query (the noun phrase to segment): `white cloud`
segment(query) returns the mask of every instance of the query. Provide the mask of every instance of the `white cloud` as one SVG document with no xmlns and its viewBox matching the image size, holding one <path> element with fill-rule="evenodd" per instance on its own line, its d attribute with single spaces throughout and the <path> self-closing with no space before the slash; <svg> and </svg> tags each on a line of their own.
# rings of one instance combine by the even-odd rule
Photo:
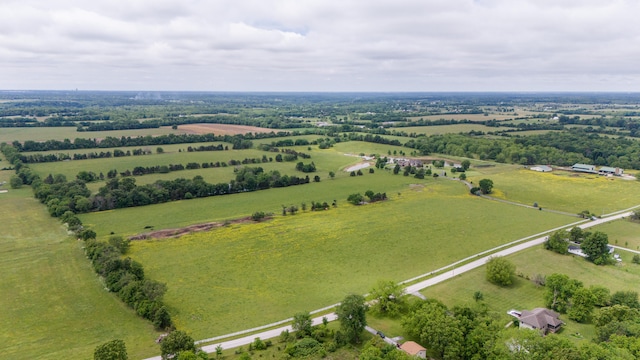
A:
<svg viewBox="0 0 640 360">
<path fill-rule="evenodd" d="M 99 89 L 236 90 L 424 91 L 457 90 L 636 90 L 640 74 L 634 59 L 640 58 L 640 32 L 635 17 L 640 11 L 639 2 L 629 0 L 598 1 L 588 0 L 372 0 L 234 0 L 93 0 L 5 0 L 0 5 L 0 76 L 3 88 L 37 88 L 50 89 L 75 87 Z"/>
</svg>

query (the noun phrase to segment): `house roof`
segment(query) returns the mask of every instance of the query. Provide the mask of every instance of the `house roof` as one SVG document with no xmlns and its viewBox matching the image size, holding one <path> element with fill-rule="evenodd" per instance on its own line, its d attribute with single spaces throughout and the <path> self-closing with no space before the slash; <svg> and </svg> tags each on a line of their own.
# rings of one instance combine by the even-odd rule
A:
<svg viewBox="0 0 640 360">
<path fill-rule="evenodd" d="M 555 327 L 560 325 L 564 323 L 558 319 L 559 314 L 551 310 L 543 308 L 537 308 L 531 311 L 523 310 L 519 320 L 523 323 L 527 324 L 535 328 L 540 329 L 545 329 L 550 325 Z"/>
<path fill-rule="evenodd" d="M 419 344 L 413 341 L 406 341 L 399 347 L 406 352 L 411 355 L 416 355 L 421 351 L 426 351 L 426 349 Z"/>
<path fill-rule="evenodd" d="M 614 173 L 616 170 L 616 168 L 603 166 L 601 167 L 600 167 L 599 171 L 604 172 L 610 172 Z"/>
</svg>

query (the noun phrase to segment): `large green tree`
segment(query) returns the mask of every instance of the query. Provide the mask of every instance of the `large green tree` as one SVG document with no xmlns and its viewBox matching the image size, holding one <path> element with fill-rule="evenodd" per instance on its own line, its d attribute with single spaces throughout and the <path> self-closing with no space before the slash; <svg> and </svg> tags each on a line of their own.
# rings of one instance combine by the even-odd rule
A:
<svg viewBox="0 0 640 360">
<path fill-rule="evenodd" d="M 366 312 L 368 308 L 365 302 L 364 296 L 353 294 L 345 297 L 336 310 L 336 314 L 341 325 L 341 329 L 345 334 L 348 340 L 353 343 L 359 343 L 361 334 L 367 324 L 366 319 Z"/>
<path fill-rule="evenodd" d="M 417 306 L 402 320 L 402 324 L 407 333 L 418 340 L 427 348 L 435 352 L 440 359 L 460 359 L 463 353 L 464 335 L 461 329 L 459 320 L 450 314 L 445 305 L 435 300 L 428 300 L 421 303 Z"/>
<path fill-rule="evenodd" d="M 293 320 L 292 329 L 296 331 L 297 336 L 300 338 L 310 335 L 312 330 L 312 318 L 310 312 L 302 312 L 294 314 Z"/>
<path fill-rule="evenodd" d="M 546 291 L 545 294 L 545 301 L 547 307 L 564 314 L 568 309 L 570 304 L 570 299 L 577 290 L 582 287 L 582 283 L 574 279 L 570 279 L 567 275 L 554 273 L 546 277 L 545 284 Z"/>
<path fill-rule="evenodd" d="M 581 245 L 582 251 L 587 255 L 587 259 L 593 262 L 598 265 L 602 265 L 610 263 L 611 257 L 609 253 L 608 242 L 608 237 L 605 233 L 598 231 L 590 234 L 584 239 Z"/>
<path fill-rule="evenodd" d="M 125 342 L 118 339 L 107 342 L 96 347 L 94 351 L 94 360 L 127 360 L 128 358 Z"/>
<path fill-rule="evenodd" d="M 569 244 L 567 240 L 567 232 L 563 230 L 560 230 L 555 232 L 545 241 L 544 245 L 545 249 L 553 251 L 562 254 L 568 254 L 568 248 Z"/>
<path fill-rule="evenodd" d="M 571 299 L 571 306 L 568 311 L 567 314 L 569 318 L 576 321 L 581 323 L 589 321 L 591 318 L 597 299 L 591 290 L 587 288 L 581 287 L 576 290 L 573 295 Z"/>
<path fill-rule="evenodd" d="M 163 360 L 170 359 L 179 356 L 180 352 L 190 351 L 193 353 L 197 352 L 195 344 L 194 339 L 185 332 L 180 330 L 175 330 L 168 334 L 161 342 L 161 355 Z"/>
<path fill-rule="evenodd" d="M 479 187 L 483 194 L 487 194 L 491 193 L 492 190 L 494 185 L 492 180 L 488 179 L 481 179 L 479 183 Z"/>
<path fill-rule="evenodd" d="M 372 307 L 372 311 L 390 316 L 397 316 L 405 305 L 404 290 L 402 286 L 393 281 L 380 280 L 370 292 L 375 301 Z"/>
<path fill-rule="evenodd" d="M 502 257 L 491 257 L 486 264 L 486 277 L 489 282 L 502 286 L 508 286 L 512 284 L 513 278 L 515 274 L 515 265 L 508 260 Z"/>
</svg>

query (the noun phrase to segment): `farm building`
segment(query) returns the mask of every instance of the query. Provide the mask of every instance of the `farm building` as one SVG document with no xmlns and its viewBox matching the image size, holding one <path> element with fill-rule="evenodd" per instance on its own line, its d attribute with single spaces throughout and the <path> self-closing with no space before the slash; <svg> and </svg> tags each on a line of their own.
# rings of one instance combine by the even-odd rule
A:
<svg viewBox="0 0 640 360">
<path fill-rule="evenodd" d="M 559 318 L 559 314 L 551 310 L 544 308 L 537 308 L 531 311 L 523 310 L 519 318 L 519 327 L 522 328 L 534 329 L 543 331 L 545 334 L 550 331 L 554 333 L 559 330 L 563 323 Z"/>
<path fill-rule="evenodd" d="M 531 170 L 539 172 L 551 172 L 552 170 L 553 169 L 549 166 L 543 165 L 538 165 L 530 167 L 530 171 Z"/>
<path fill-rule="evenodd" d="M 407 341 L 400 345 L 400 349 L 406 352 L 407 354 L 421 358 L 426 359 L 426 349 L 419 344 L 413 341 Z"/>
<path fill-rule="evenodd" d="M 624 170 L 620 168 L 615 167 L 617 168 L 602 166 L 597 172 L 601 175 L 613 175 L 620 176 L 624 174 Z"/>
<path fill-rule="evenodd" d="M 572 166 L 572 171 L 590 173 L 597 173 L 595 169 L 595 165 L 581 164 L 577 163 Z"/>
</svg>

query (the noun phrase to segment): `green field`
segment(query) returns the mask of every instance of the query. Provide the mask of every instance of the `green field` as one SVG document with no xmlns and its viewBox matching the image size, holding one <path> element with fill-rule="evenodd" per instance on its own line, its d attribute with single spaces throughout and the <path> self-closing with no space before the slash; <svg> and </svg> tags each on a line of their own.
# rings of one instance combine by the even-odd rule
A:
<svg viewBox="0 0 640 360">
<path fill-rule="evenodd" d="M 627 220 L 619 220 L 600 225 L 594 228 L 594 231 L 601 231 L 609 235 L 609 244 L 616 245 L 637 251 L 640 250 L 640 223 Z"/>
<path fill-rule="evenodd" d="M 76 127 L 46 127 L 28 128 L 24 127 L 22 128 L 3 128 L 0 132 L 0 143 L 5 142 L 10 143 L 16 140 L 22 142 L 29 140 L 38 141 L 70 139 L 72 141 L 76 138 L 96 138 L 100 139 L 108 136 L 113 137 L 131 136 L 132 137 L 152 135 L 179 134 L 184 133 L 179 130 L 173 130 L 169 127 L 163 127 L 155 129 L 140 129 L 126 130 L 78 132 Z"/>
<path fill-rule="evenodd" d="M 402 131 L 408 133 L 412 133 L 430 135 L 435 135 L 453 133 L 467 133 L 471 131 L 493 132 L 511 129 L 506 127 L 493 127 L 477 124 L 453 124 L 451 125 L 423 126 L 404 127 L 394 128 L 391 130 Z"/>
<path fill-rule="evenodd" d="M 495 120 L 502 121 L 512 119 L 517 116 L 512 113 L 504 114 L 496 114 L 490 113 L 487 117 L 483 114 L 447 114 L 435 115 L 419 116 L 411 117 L 410 120 L 415 121 L 422 120 L 420 119 L 435 121 L 443 119 L 448 120 L 457 120 L 484 121 L 495 119 Z"/>
<path fill-rule="evenodd" d="M 336 302 L 350 292 L 363 293 L 379 278 L 401 280 L 421 274 L 472 254 L 515 239 L 570 222 L 572 218 L 494 202 L 467 195 L 464 187 L 455 182 L 430 180 L 424 188 L 404 189 L 399 197 L 396 192 L 388 202 L 356 207 L 342 202 L 337 209 L 276 218 L 260 224 L 232 225 L 204 233 L 193 234 L 176 239 L 134 242 L 131 256 L 144 264 L 146 272 L 153 278 L 167 283 L 169 289 L 165 299 L 178 326 L 191 332 L 199 339 L 276 321 L 290 316 L 295 312 L 323 307 Z"/>
<path fill-rule="evenodd" d="M 67 235 L 66 231 L 56 219 L 50 217 L 43 206 L 32 198 L 31 189 L 25 188 L 0 194 L 0 211 L 3 215 L 0 238 L 0 308 L 4 309 L 0 322 L 3 326 L 0 336 L 3 359 L 89 359 L 97 345 L 117 338 L 125 340 L 130 358 L 140 358 L 158 353 L 158 346 L 154 342 L 157 334 L 150 323 L 140 318 L 116 297 L 104 291 L 104 287 L 94 273 L 81 248 L 82 244 Z M 0 170 L 0 181 L 5 181 L 12 172 Z"/>
<path fill-rule="evenodd" d="M 514 170 L 514 166 L 498 166 L 491 168 L 474 170 L 482 173 L 478 175 L 468 174 L 469 179 L 476 182 L 485 177 L 490 178 L 494 183 L 494 192 L 492 196 L 529 205 L 537 202 L 540 207 L 573 213 L 577 213 L 583 210 L 589 210 L 598 215 L 628 208 L 640 204 L 640 182 L 611 178 L 588 174 L 580 174 L 563 171 L 556 171 L 549 173 L 541 173 L 522 168 Z"/>
</svg>

